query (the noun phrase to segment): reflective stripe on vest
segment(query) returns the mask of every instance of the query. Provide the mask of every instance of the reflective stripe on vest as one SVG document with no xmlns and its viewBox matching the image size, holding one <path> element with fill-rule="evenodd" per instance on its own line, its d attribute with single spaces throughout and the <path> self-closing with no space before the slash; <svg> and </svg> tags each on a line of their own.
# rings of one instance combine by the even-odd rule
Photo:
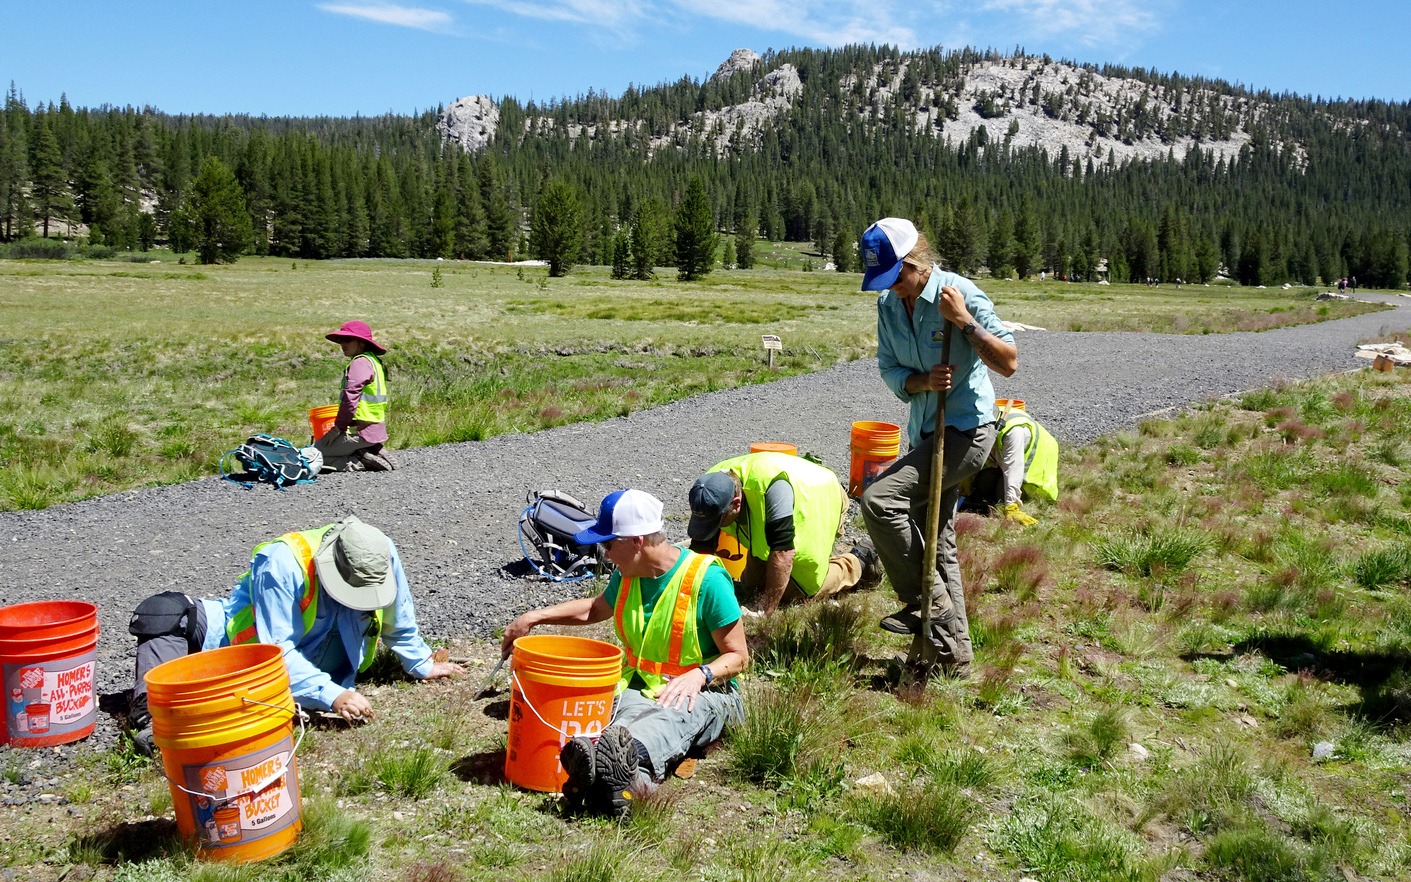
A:
<svg viewBox="0 0 1411 882">
<path fill-rule="evenodd" d="M 664 687 L 667 677 L 679 676 L 707 661 L 702 655 L 698 636 L 697 615 L 699 592 L 710 566 L 720 564 L 713 556 L 700 554 L 683 549 L 683 555 L 670 582 L 664 587 L 649 621 L 646 616 L 638 578 L 624 577 L 619 585 L 614 620 L 618 636 L 624 647 L 625 663 L 618 690 L 626 688 L 635 672 L 647 686 L 643 694 L 651 699 Z"/>
<path fill-rule="evenodd" d="M 318 586 L 315 562 L 316 551 L 324 536 L 333 525 L 313 530 L 287 533 L 274 540 L 257 545 L 252 552 L 252 559 L 268 546 L 281 542 L 289 547 L 304 574 L 304 583 L 299 599 L 303 634 L 307 634 L 313 627 L 317 614 Z M 259 642 L 253 606 L 255 585 L 248 570 L 243 577 L 249 586 L 251 604 L 241 608 L 229 617 L 226 624 L 227 635 L 232 645 Z M 359 670 L 366 670 L 374 658 L 383 623 L 383 610 L 376 610 L 373 614 L 375 626 L 365 636 L 364 656 Z"/>
<path fill-rule="evenodd" d="M 736 457 L 717 464 L 710 471 L 731 472 L 740 479 L 745 505 L 749 507 L 749 536 L 739 536 L 737 523 L 723 528 L 736 538 L 751 556 L 767 561 L 770 549 L 765 534 L 765 497 L 770 484 L 780 477 L 787 479 L 794 491 L 794 559 L 790 579 L 808 596 L 814 596 L 822 587 L 839 529 L 844 498 L 842 485 L 831 470 L 794 455 L 775 452 L 759 452 Z"/>
<path fill-rule="evenodd" d="M 355 421 L 369 423 L 385 423 L 389 398 L 386 383 L 385 370 L 376 356 L 365 351 L 354 358 L 367 358 L 373 366 L 374 374 L 373 380 L 364 387 L 360 395 L 358 404 L 353 415 Z M 347 372 L 343 379 L 343 389 L 347 387 Z"/>
</svg>

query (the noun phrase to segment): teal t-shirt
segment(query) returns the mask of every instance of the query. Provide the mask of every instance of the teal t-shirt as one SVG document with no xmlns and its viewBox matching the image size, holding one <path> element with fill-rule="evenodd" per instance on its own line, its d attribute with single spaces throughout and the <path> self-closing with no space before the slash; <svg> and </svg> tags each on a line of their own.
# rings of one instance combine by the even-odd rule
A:
<svg viewBox="0 0 1411 882">
<path fill-rule="evenodd" d="M 712 658 L 720 653 L 712 636 L 715 630 L 732 625 L 741 618 L 740 607 L 735 595 L 733 581 L 723 566 L 715 565 L 708 567 L 697 601 L 697 633 L 702 658 Z M 640 591 L 646 616 L 650 619 L 655 605 L 681 565 L 685 556 L 683 548 L 675 564 L 665 574 L 656 578 L 639 578 Z M 613 570 L 604 597 L 610 608 L 615 608 L 622 579 L 620 572 Z"/>
</svg>

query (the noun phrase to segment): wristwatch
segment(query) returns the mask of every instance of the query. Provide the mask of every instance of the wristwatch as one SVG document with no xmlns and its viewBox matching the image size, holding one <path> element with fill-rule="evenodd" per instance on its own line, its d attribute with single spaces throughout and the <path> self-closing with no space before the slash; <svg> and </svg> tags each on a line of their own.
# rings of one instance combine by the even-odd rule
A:
<svg viewBox="0 0 1411 882">
<path fill-rule="evenodd" d="M 961 328 L 961 332 L 963 336 L 972 336 L 977 328 L 977 322 L 973 319 Z"/>
<path fill-rule="evenodd" d="M 715 678 L 709 665 L 703 664 L 698 667 L 704 675 L 705 681 L 704 686 L 709 687 Z"/>
</svg>

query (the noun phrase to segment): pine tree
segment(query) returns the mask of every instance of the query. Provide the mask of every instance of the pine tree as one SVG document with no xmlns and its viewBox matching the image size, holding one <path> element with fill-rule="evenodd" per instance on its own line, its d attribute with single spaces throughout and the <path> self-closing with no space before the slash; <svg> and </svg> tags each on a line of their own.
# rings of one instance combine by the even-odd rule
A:
<svg viewBox="0 0 1411 882">
<path fill-rule="evenodd" d="M 481 202 L 486 218 L 486 232 L 490 258 L 494 260 L 512 260 L 518 233 L 518 224 L 505 192 L 498 179 L 498 170 L 493 156 L 487 153 L 482 158 L 479 170 L 479 179 Z"/>
<path fill-rule="evenodd" d="M 0 242 L 23 237 L 31 228 L 30 209 L 26 193 L 26 187 L 29 177 L 27 154 L 26 113 L 12 83 L 4 114 L 0 119 Z"/>
<path fill-rule="evenodd" d="M 36 115 L 31 148 L 30 164 L 32 172 L 30 198 L 34 211 L 40 220 L 43 237 L 48 238 L 51 224 L 57 220 L 67 220 L 74 209 L 74 204 L 63 165 L 59 146 L 44 115 Z"/>
<path fill-rule="evenodd" d="M 755 247 L 757 231 L 755 220 L 752 215 L 745 218 L 740 224 L 735 239 L 736 264 L 739 269 L 751 269 L 755 264 Z"/>
<path fill-rule="evenodd" d="M 653 277 L 658 256 L 659 242 L 666 226 L 664 220 L 664 211 L 656 200 L 648 199 L 638 204 L 631 227 L 631 247 L 633 266 L 633 277 L 640 280 L 647 280 Z"/>
<path fill-rule="evenodd" d="M 991 230 L 987 255 L 987 259 L 990 275 L 997 278 L 1008 278 L 1012 270 L 1011 257 L 1013 246 L 1013 223 L 1008 210 L 1003 210 Z"/>
<path fill-rule="evenodd" d="M 1041 232 L 1030 201 L 1026 196 L 1016 220 L 1011 260 L 1019 279 L 1026 278 L 1039 267 L 1041 256 Z"/>
<path fill-rule="evenodd" d="M 209 156 L 202 162 L 196 177 L 189 186 L 181 209 L 182 223 L 190 231 L 192 248 L 196 251 L 201 264 L 234 262 L 249 244 L 251 237 L 250 220 L 247 207 L 235 176 L 218 157 Z"/>
<path fill-rule="evenodd" d="M 570 184 L 558 178 L 546 178 L 541 188 L 534 208 L 531 225 L 531 247 L 538 256 L 548 262 L 550 277 L 562 277 L 571 269 L 577 259 L 583 243 L 582 208 L 580 196 Z"/>
<path fill-rule="evenodd" d="M 713 211 L 702 181 L 699 177 L 693 177 L 690 181 L 675 220 L 676 245 L 675 252 L 679 279 L 683 281 L 694 281 L 704 278 L 714 267 L 718 240 Z"/>
<path fill-rule="evenodd" d="M 612 241 L 611 275 L 612 279 L 625 279 L 632 275 L 631 248 L 628 234 L 620 228 L 615 231 Z"/>
</svg>

